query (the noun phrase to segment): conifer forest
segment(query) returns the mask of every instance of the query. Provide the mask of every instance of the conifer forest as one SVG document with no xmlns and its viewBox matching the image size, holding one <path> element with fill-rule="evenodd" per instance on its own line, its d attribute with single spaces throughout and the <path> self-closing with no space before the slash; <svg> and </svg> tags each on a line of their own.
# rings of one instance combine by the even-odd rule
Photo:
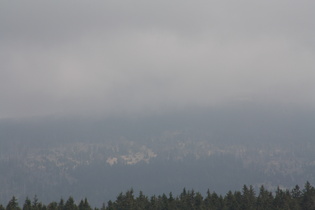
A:
<svg viewBox="0 0 315 210">
<path fill-rule="evenodd" d="M 260 187 L 259 192 L 255 192 L 252 186 L 244 185 L 241 191 L 228 191 L 224 196 L 208 190 L 204 196 L 199 192 L 193 190 L 188 190 L 184 188 L 178 196 L 174 196 L 171 192 L 167 194 L 148 196 L 141 191 L 136 196 L 133 189 L 120 193 L 116 198 L 116 200 L 104 202 L 101 207 L 94 207 L 90 205 L 87 198 L 82 199 L 77 203 L 71 195 L 66 201 L 62 198 L 58 201 L 53 201 L 47 204 L 43 204 L 35 195 L 32 200 L 28 197 L 23 201 L 18 199 L 14 196 L 9 200 L 7 204 L 0 204 L 0 210 L 130 210 L 146 210 L 144 209 L 161 210 L 173 209 L 188 210 L 268 210 L 311 210 L 315 209 L 315 188 L 307 181 L 303 189 L 297 185 L 292 189 L 282 189 L 278 187 L 275 192 L 267 191 L 263 185 Z"/>
</svg>

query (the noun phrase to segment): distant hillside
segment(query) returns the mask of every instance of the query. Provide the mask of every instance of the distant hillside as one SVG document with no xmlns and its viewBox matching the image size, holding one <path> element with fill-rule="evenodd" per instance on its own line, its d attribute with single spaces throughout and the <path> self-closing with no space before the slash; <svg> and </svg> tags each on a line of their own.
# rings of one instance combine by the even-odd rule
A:
<svg viewBox="0 0 315 210">
<path fill-rule="evenodd" d="M 37 195 L 43 202 L 47 202 L 72 195 L 78 198 L 91 197 L 90 203 L 97 205 L 104 200 L 114 199 L 117 194 L 128 189 L 142 190 L 150 195 L 166 192 L 179 192 L 184 187 L 204 192 L 209 188 L 219 193 L 225 193 L 229 190 L 240 190 L 243 184 L 253 185 L 256 190 L 263 184 L 268 190 L 275 190 L 279 185 L 283 188 L 293 188 L 296 184 L 303 185 L 305 181 L 315 182 L 315 151 L 314 129 L 311 129 L 312 118 L 296 118 L 260 115 L 255 117 L 242 116 L 240 112 L 233 117 L 221 116 L 217 113 L 208 113 L 203 115 L 183 116 L 145 119 L 80 120 L 40 120 L 29 122 L 17 122 L 1 121 L 0 126 L 0 201 L 5 202 L 13 195 L 23 199 L 27 196 Z"/>
</svg>

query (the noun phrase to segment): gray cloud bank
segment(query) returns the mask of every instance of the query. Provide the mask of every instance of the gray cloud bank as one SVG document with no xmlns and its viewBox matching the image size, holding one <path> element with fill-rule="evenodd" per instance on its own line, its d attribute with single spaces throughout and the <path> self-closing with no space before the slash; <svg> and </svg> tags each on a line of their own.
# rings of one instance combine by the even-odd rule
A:
<svg viewBox="0 0 315 210">
<path fill-rule="evenodd" d="M 20 2 L 2 1 L 0 7 L 0 118 L 13 118 L 52 115 L 82 115 L 93 116 L 98 115 L 154 113 L 190 108 L 249 105 L 254 104 L 299 109 L 315 110 L 315 21 L 315 1 L 251 1 L 247 0 L 235 1 L 163 1 L 158 2 L 138 1 L 123 2 L 111 1 L 27 1 Z"/>
</svg>

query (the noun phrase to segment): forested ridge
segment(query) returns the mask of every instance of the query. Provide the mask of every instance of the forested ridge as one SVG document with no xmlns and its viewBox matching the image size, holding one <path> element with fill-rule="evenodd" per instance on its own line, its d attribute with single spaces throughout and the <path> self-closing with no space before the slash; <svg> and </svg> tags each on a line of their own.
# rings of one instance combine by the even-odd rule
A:
<svg viewBox="0 0 315 210">
<path fill-rule="evenodd" d="M 259 192 L 255 192 L 253 187 L 244 185 L 241 191 L 229 191 L 223 196 L 209 190 L 207 192 L 204 196 L 199 192 L 184 189 L 178 196 L 173 196 L 173 193 L 159 195 L 147 196 L 140 191 L 136 197 L 132 188 L 124 193 L 120 193 L 114 201 L 110 200 L 99 208 L 95 207 L 93 208 L 89 203 L 87 198 L 83 199 L 77 204 L 71 196 L 65 201 L 62 197 L 58 202 L 54 201 L 46 205 L 39 201 L 36 194 L 32 200 L 27 197 L 21 206 L 18 200 L 14 195 L 6 205 L 0 204 L 0 210 L 103 210 L 136 209 L 154 209 L 158 210 L 175 209 L 185 209 L 190 210 L 194 209 L 225 210 L 261 210 L 265 209 L 272 210 L 286 210 L 290 209 L 295 210 L 310 210 L 315 209 L 315 188 L 308 182 L 306 182 L 302 190 L 297 184 L 292 190 L 278 188 L 275 192 L 268 191 L 263 185 L 259 188 Z"/>
</svg>

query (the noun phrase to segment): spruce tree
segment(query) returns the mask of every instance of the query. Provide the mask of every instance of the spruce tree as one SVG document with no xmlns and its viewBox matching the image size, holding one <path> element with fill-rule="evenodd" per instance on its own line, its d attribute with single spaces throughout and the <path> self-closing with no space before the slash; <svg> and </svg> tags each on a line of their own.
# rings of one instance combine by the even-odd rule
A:
<svg viewBox="0 0 315 210">
<path fill-rule="evenodd" d="M 224 209 L 229 210 L 236 210 L 237 208 L 237 203 L 235 199 L 234 194 L 230 191 L 229 191 L 224 198 Z"/>
<path fill-rule="evenodd" d="M 27 196 L 23 205 L 23 210 L 32 210 L 32 205 L 30 200 Z"/>
<path fill-rule="evenodd" d="M 242 209 L 246 210 L 248 210 L 246 209 L 251 210 L 255 208 L 256 198 L 254 190 L 252 186 L 250 185 L 249 189 L 246 185 L 244 185 L 242 191 Z"/>
<path fill-rule="evenodd" d="M 64 209 L 65 207 L 65 206 L 63 198 L 61 198 L 58 205 L 57 209 L 60 210 L 66 210 Z"/>
<path fill-rule="evenodd" d="M 48 204 L 47 209 L 48 210 L 57 210 L 58 209 L 58 205 L 57 202 L 52 202 Z"/>
<path fill-rule="evenodd" d="M 307 181 L 303 190 L 302 196 L 302 200 L 301 205 L 302 209 L 312 210 L 315 209 L 315 190 L 313 186 Z"/>
<path fill-rule="evenodd" d="M 83 202 L 83 200 L 81 200 L 78 206 L 78 210 L 92 210 L 92 209 L 86 197 Z"/>
<path fill-rule="evenodd" d="M 6 210 L 20 210 L 19 206 L 18 205 L 17 199 L 15 197 L 14 195 L 8 203 L 6 207 Z"/>
<path fill-rule="evenodd" d="M 65 210 L 77 210 L 77 207 L 75 203 L 74 204 L 74 199 L 70 196 L 66 202 L 65 205 Z"/>
</svg>

